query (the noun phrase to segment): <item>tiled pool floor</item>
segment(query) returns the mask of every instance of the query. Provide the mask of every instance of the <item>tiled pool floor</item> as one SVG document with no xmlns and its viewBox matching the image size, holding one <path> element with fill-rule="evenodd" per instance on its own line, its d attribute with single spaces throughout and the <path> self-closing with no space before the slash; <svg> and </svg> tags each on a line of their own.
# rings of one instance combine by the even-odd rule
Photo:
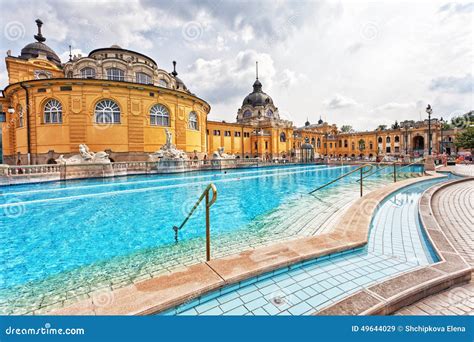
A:
<svg viewBox="0 0 474 342">
<path fill-rule="evenodd" d="M 241 284 L 237 290 L 224 294 L 214 293 L 167 312 L 167 314 L 198 315 L 301 315 L 313 313 L 354 292 L 400 273 L 434 262 L 436 258 L 432 249 L 425 241 L 418 217 L 418 200 L 424 190 L 440 180 L 432 180 L 423 182 L 404 188 L 389 196 L 381 205 L 373 217 L 368 244 L 364 249 L 314 262 L 255 282 L 249 285 Z"/>
<path fill-rule="evenodd" d="M 171 248 L 154 248 L 104 262 L 97 263 L 51 277 L 39 282 L 31 283 L 0 293 L 0 314 L 41 314 L 56 308 L 63 307 L 88 297 L 98 291 L 118 288 L 165 273 L 173 272 L 180 267 L 202 262 L 205 258 L 204 237 L 179 242 Z M 237 253 L 250 248 L 260 247 L 300 237 L 310 236 L 330 231 L 341 214 L 359 195 L 357 182 L 335 188 L 328 188 L 320 192 L 317 197 L 301 194 L 273 211 L 255 219 L 251 225 L 231 233 L 212 236 L 212 257 L 216 258 Z M 365 181 L 364 191 L 368 192 L 381 187 L 390 182 L 390 178 Z M 416 176 L 406 173 L 405 177 Z M 387 261 L 394 262 L 399 260 Z"/>
</svg>

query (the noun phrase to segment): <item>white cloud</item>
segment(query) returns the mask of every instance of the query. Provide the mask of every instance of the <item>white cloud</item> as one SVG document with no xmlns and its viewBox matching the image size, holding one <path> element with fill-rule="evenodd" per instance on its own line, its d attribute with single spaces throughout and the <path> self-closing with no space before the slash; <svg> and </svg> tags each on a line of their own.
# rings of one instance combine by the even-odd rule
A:
<svg viewBox="0 0 474 342">
<path fill-rule="evenodd" d="M 358 104 L 354 99 L 339 94 L 335 94 L 333 97 L 322 102 L 326 105 L 327 108 L 332 109 L 338 109 L 356 106 Z"/>
</svg>

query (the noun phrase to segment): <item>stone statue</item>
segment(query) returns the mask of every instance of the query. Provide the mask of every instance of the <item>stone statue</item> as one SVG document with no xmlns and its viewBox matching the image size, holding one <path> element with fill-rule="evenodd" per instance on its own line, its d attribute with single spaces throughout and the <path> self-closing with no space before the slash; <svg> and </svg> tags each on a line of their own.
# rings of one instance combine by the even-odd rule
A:
<svg viewBox="0 0 474 342">
<path fill-rule="evenodd" d="M 59 164 L 68 164 L 99 163 L 110 163 L 109 155 L 103 151 L 95 153 L 89 150 L 88 146 L 84 144 L 79 144 L 79 155 L 74 155 L 68 158 L 64 158 L 64 155 L 60 155 L 56 162 Z"/>
<path fill-rule="evenodd" d="M 176 148 L 176 146 L 172 144 L 172 132 L 166 128 L 165 130 L 166 138 L 166 143 L 159 150 L 154 153 L 149 155 L 149 161 L 157 161 L 161 159 L 174 160 L 187 160 L 188 158 L 187 154 L 183 151 Z"/>
<path fill-rule="evenodd" d="M 235 159 L 235 156 L 224 153 L 224 147 L 219 147 L 213 154 L 213 159 Z"/>
</svg>

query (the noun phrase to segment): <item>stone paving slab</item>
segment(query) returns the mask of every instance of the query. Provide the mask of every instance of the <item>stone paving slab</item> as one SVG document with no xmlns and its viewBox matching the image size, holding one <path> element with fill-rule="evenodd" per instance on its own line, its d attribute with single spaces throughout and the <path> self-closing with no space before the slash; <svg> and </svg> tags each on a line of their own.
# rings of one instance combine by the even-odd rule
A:
<svg viewBox="0 0 474 342">
<path fill-rule="evenodd" d="M 444 257 L 454 259 L 453 250 L 459 251 L 458 262 L 461 256 L 474 268 L 474 238 L 473 234 L 474 228 L 473 216 L 474 208 L 474 179 L 471 178 L 466 180 L 441 189 L 435 193 L 432 199 L 433 205 L 433 215 L 436 219 L 441 230 L 449 241 L 449 247 L 444 249 L 449 253 L 443 253 Z M 432 295 L 400 310 L 395 313 L 397 315 L 474 315 L 474 281 L 471 273 L 471 280 L 469 283 L 453 287 L 437 294 Z M 464 173 L 469 170 L 469 166 L 464 166 Z M 430 235 L 436 232 L 430 230 Z M 473 172 L 474 166 L 470 166 Z"/>
<path fill-rule="evenodd" d="M 452 187 L 465 186 L 465 179 L 434 186 L 427 190 L 420 200 L 420 218 L 424 227 L 438 254 L 441 258 L 440 262 L 421 269 L 406 273 L 388 280 L 380 284 L 373 286 L 366 290 L 376 298 L 380 298 L 379 302 L 367 309 L 364 305 L 366 294 L 360 291 L 342 301 L 336 303 L 318 313 L 320 315 L 343 315 L 350 311 L 359 314 L 389 314 L 423 298 L 460 283 L 471 281 L 471 266 L 456 252 L 446 252 L 446 248 L 453 251 L 453 247 L 439 228 L 435 216 L 433 220 L 432 200 L 440 190 Z"/>
</svg>

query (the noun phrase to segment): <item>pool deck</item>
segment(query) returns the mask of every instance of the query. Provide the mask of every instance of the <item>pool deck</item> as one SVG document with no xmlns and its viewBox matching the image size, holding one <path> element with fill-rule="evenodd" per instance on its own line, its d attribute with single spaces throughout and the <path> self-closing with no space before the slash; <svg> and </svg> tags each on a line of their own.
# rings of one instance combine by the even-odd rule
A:
<svg viewBox="0 0 474 342">
<path fill-rule="evenodd" d="M 140 315 L 158 313 L 170 308 L 190 301 L 202 295 L 229 285 L 239 286 L 239 282 L 303 261 L 364 246 L 368 240 L 368 233 L 371 219 L 380 201 L 395 190 L 417 182 L 443 176 L 439 174 L 397 182 L 371 192 L 353 203 L 344 213 L 333 231 L 315 236 L 300 238 L 251 250 L 186 267 L 172 273 L 141 281 L 129 286 L 114 290 L 106 290 L 91 294 L 91 297 L 66 307 L 44 313 L 56 315 Z M 400 293 L 420 293 L 419 282 L 423 285 L 421 289 L 424 298 L 434 286 L 439 290 L 458 282 L 464 282 L 470 280 L 470 268 L 455 251 L 436 225 L 436 221 L 428 215 L 424 220 L 425 226 L 429 227 L 430 237 L 443 259 L 442 262 L 400 276 L 362 291 L 326 309 L 321 313 L 332 314 L 390 313 L 393 309 L 392 301 L 400 298 Z M 429 199 L 424 197 L 420 205 L 429 214 Z"/>
<path fill-rule="evenodd" d="M 474 225 L 472 213 L 474 212 L 474 178 L 464 182 L 456 183 L 439 191 L 433 196 L 432 203 L 433 213 L 440 227 L 454 247 L 459 253 L 474 270 Z M 453 287 L 440 293 L 428 297 L 396 312 L 395 315 L 474 315 L 474 281 L 472 277 L 469 283 Z"/>
<path fill-rule="evenodd" d="M 472 250 L 474 243 L 472 239 L 472 226 L 469 222 L 472 211 L 472 199 L 466 199 L 466 188 L 472 188 L 474 178 L 466 178 L 434 186 L 428 189 L 420 199 L 420 217 L 428 235 L 442 261 L 431 265 L 393 278 L 363 290 L 330 306 L 317 314 L 324 315 L 341 315 L 390 314 L 422 299 L 428 297 L 425 301 L 433 303 L 438 301 L 429 296 L 459 284 L 469 283 L 464 287 L 468 293 L 463 297 L 469 296 L 473 289 L 471 279 L 472 265 L 465 260 L 463 253 L 458 252 L 456 248 L 468 244 Z M 423 300 L 410 309 L 404 309 L 406 314 L 419 314 L 424 310 L 417 309 L 417 305 L 426 308 L 425 312 L 431 311 Z M 457 311 L 459 315 L 462 311 L 454 309 L 445 311 L 450 315 Z M 446 294 L 441 293 L 439 298 L 444 298 L 441 302 L 449 300 L 453 303 L 452 299 L 446 299 Z M 462 210 L 456 214 L 447 213 L 446 210 Z M 465 219 L 459 220 L 458 215 L 464 213 Z M 470 231 L 470 235 L 462 236 L 466 231 Z M 472 298 L 469 302 L 472 313 Z M 468 310 L 468 305 L 464 308 Z"/>
</svg>

